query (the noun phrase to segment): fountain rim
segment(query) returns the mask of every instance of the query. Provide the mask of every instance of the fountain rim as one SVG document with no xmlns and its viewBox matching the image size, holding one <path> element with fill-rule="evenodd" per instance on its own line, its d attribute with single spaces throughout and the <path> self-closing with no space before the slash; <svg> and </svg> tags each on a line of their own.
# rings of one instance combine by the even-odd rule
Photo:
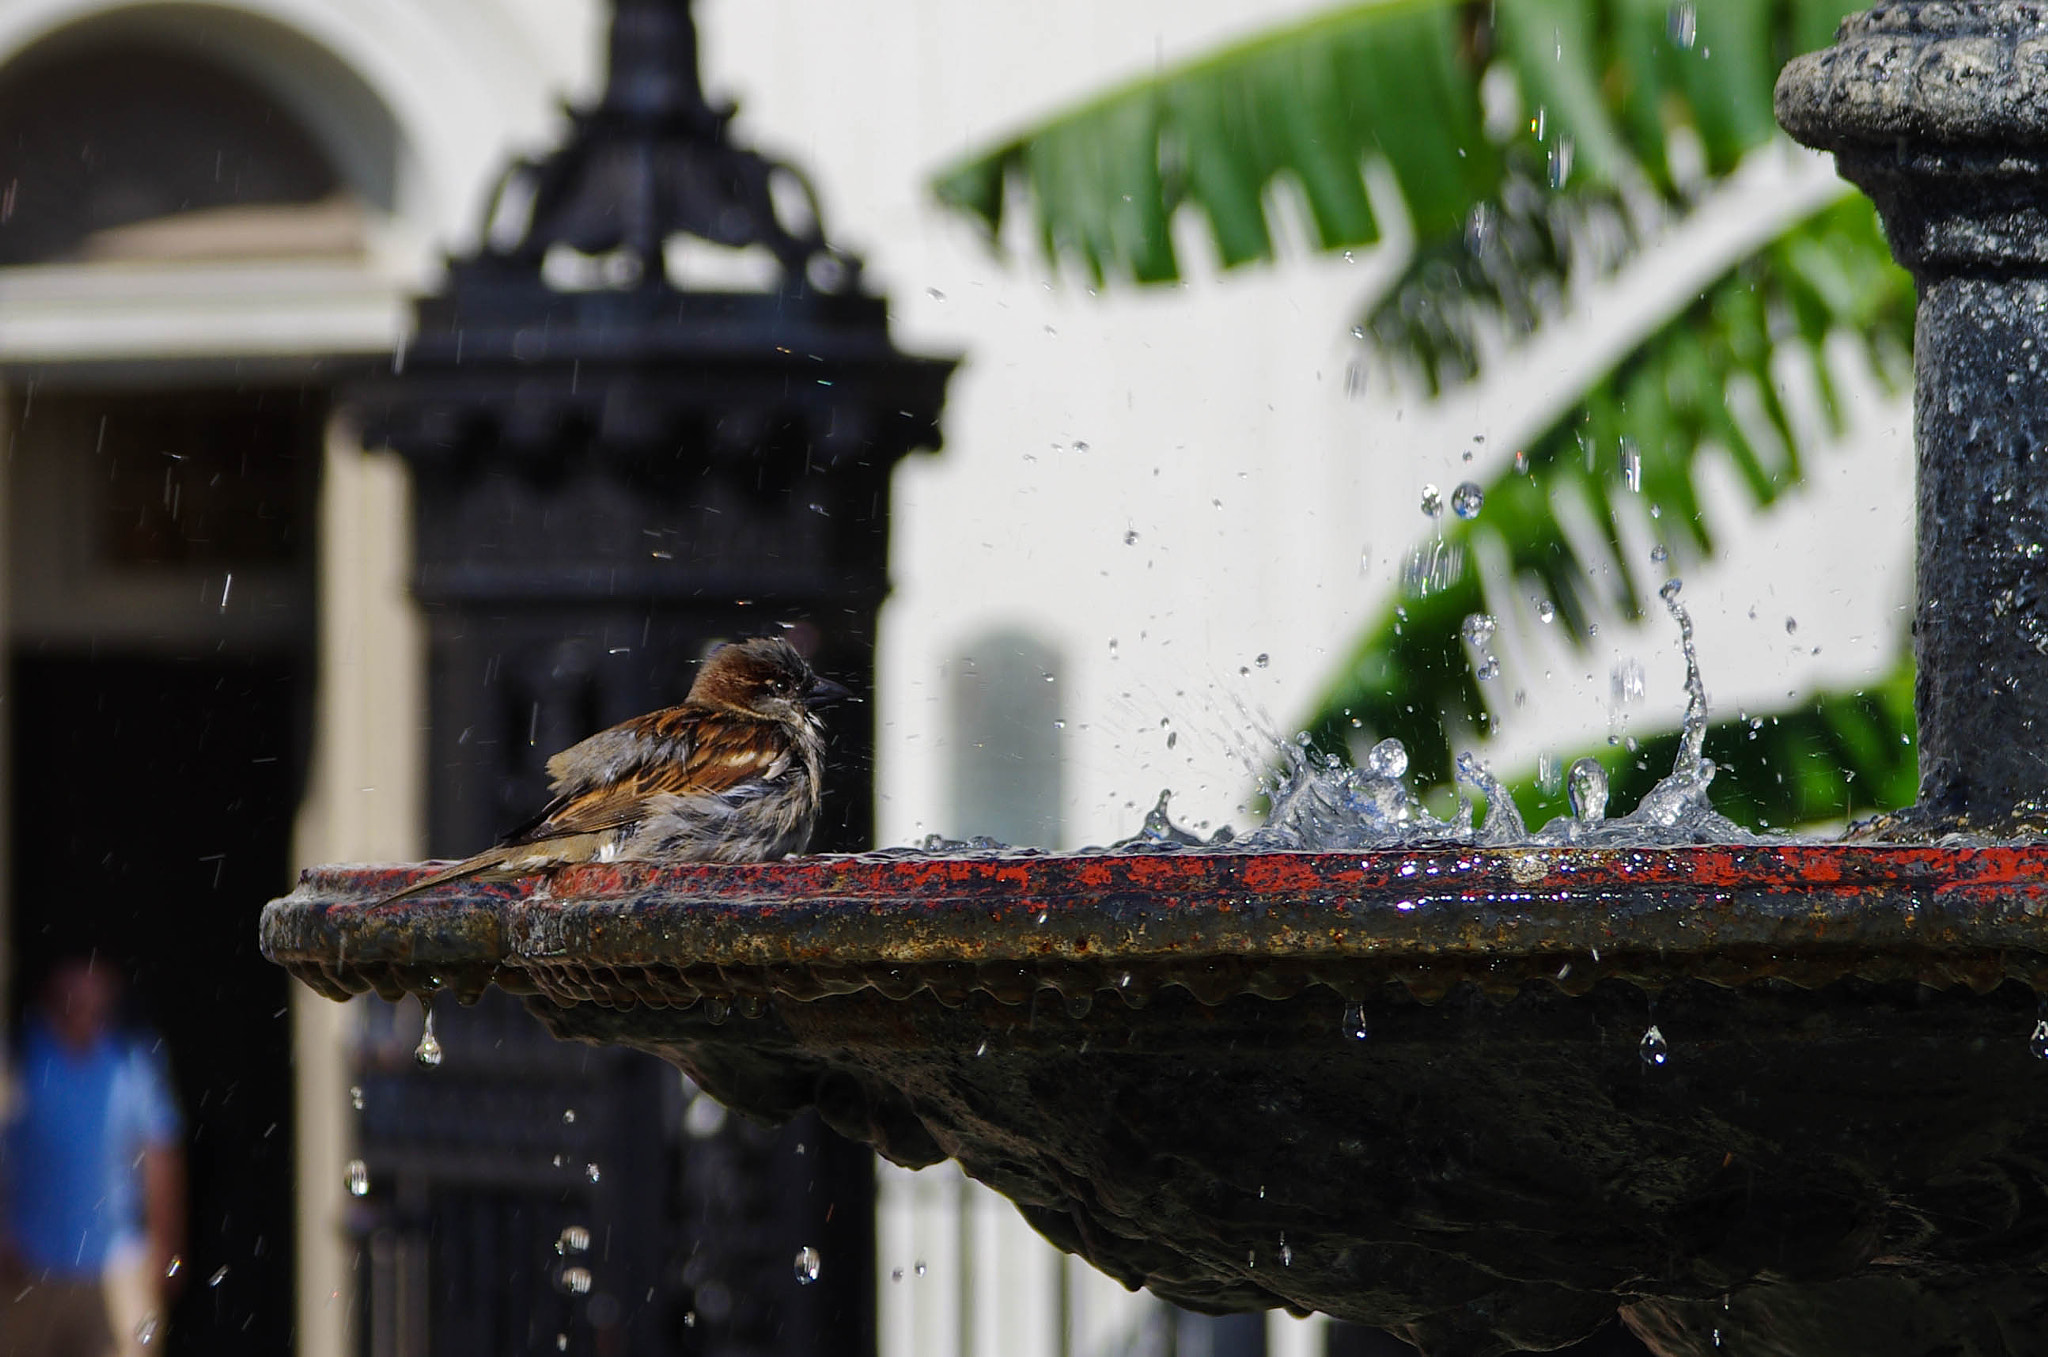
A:
<svg viewBox="0 0 2048 1357">
<path fill-rule="evenodd" d="M 564 1005 L 677 1007 L 714 1000 L 813 999 L 871 989 L 904 1000 L 929 991 L 951 1007 L 976 992 L 1023 1003 L 1039 990 L 1140 993 L 1177 983 L 1211 1004 L 1245 993 L 1283 999 L 1313 984 L 1360 995 L 1392 980 L 1429 1000 L 1466 981 L 1501 995 L 1538 980 L 1576 993 L 1610 977 L 1653 988 L 1694 978 L 1732 987 L 1773 980 L 1812 988 L 1850 977 L 1990 989 L 2011 978 L 2048 991 L 2048 846 L 1961 847 L 1761 843 L 1660 848 L 1439 847 L 1341 852 L 1162 852 L 954 856 L 808 856 L 767 864 L 589 864 L 507 882 L 458 882 L 388 904 L 384 898 L 429 871 L 427 864 L 318 866 L 262 913 L 263 953 L 335 1000 L 372 990 L 388 998 L 449 992 L 471 1002 L 490 985 Z"/>
</svg>

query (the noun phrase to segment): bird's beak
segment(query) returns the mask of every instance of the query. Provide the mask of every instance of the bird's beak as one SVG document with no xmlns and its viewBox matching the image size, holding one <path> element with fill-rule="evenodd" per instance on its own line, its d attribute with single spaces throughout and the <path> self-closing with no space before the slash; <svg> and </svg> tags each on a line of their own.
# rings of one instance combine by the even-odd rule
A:
<svg viewBox="0 0 2048 1357">
<path fill-rule="evenodd" d="M 851 690 L 840 684 L 821 676 L 814 676 L 803 696 L 805 703 L 811 707 L 851 699 L 855 696 Z"/>
</svg>

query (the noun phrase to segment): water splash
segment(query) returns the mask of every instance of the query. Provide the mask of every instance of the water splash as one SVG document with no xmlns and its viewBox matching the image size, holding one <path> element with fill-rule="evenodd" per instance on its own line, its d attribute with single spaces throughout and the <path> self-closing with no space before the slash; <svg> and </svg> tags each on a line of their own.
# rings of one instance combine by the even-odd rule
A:
<svg viewBox="0 0 2048 1357">
<path fill-rule="evenodd" d="M 1681 584 L 1675 578 L 1660 588 L 1660 596 L 1678 627 L 1686 674 L 1687 708 L 1674 768 L 1625 816 L 1608 815 L 1608 773 L 1596 759 L 1578 759 L 1566 776 L 1572 812 L 1530 833 L 1505 788 L 1471 753 L 1457 758 L 1457 780 L 1486 803 L 1485 816 L 1474 826 L 1469 802 L 1461 799 L 1456 814 L 1445 820 L 1430 813 L 1403 782 L 1408 757 L 1398 741 L 1387 740 L 1374 747 L 1360 767 L 1351 767 L 1299 743 L 1285 750 L 1287 765 L 1271 793 L 1268 823 L 1237 841 L 1243 848 L 1341 850 L 1442 844 L 1651 847 L 1758 841 L 1760 837 L 1715 812 L 1708 794 L 1716 769 L 1703 753 L 1709 710 L 1689 614 L 1679 599 Z M 1476 614 L 1467 627 L 1490 636 L 1489 619 Z"/>
</svg>

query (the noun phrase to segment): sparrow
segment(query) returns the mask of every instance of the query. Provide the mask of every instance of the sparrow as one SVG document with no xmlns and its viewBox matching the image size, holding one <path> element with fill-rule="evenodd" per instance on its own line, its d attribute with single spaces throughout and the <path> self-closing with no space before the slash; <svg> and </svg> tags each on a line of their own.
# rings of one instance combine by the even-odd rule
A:
<svg viewBox="0 0 2048 1357">
<path fill-rule="evenodd" d="M 553 801 L 489 850 L 441 869 L 385 899 L 387 904 L 453 879 L 527 875 L 574 863 L 620 861 L 770 862 L 806 847 L 820 808 L 823 727 L 813 707 L 852 696 L 845 687 L 815 674 L 800 653 L 782 638 L 762 637 L 721 646 L 704 661 L 683 703 L 640 716 L 587 738 L 547 760 Z"/>
</svg>

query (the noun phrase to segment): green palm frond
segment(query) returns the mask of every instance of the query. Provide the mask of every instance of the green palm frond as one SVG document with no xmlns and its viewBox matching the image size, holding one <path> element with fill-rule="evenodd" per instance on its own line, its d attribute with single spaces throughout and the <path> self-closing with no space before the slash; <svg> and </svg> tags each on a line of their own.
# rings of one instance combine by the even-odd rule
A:
<svg viewBox="0 0 2048 1357">
<path fill-rule="evenodd" d="M 1485 488 L 1485 512 L 1475 521 L 1449 520 L 1439 550 L 1445 559 L 1460 559 L 1481 532 L 1498 540 L 1512 577 L 1548 599 L 1575 638 L 1602 612 L 1637 616 L 1664 576 L 1710 554 L 1715 543 L 1700 510 L 1701 477 L 1711 459 L 1726 458 L 1755 506 L 1767 506 L 1799 480 L 1815 433 L 1798 420 L 1776 393 L 1771 364 L 1786 345 L 1802 351 L 1823 383 L 1829 369 L 1822 349 L 1832 333 L 1855 336 L 1877 372 L 1901 382 L 1899 355 L 1909 351 L 1915 302 L 1911 279 L 1889 260 L 1871 206 L 1860 198 L 1840 201 L 1736 265 L 1682 315 L 1637 347 L 1579 410 L 1528 445 L 1524 472 L 1509 472 Z M 1468 570 L 1403 599 L 1361 640 L 1331 687 L 1310 727 L 1337 749 L 1357 721 L 1376 736 L 1402 738 L 1421 777 L 1447 778 L 1452 732 L 1482 725 L 1486 702 L 1461 640 L 1462 621 L 1487 606 L 1476 572 Z M 1657 508 L 1671 559 L 1660 565 L 1630 559 L 1623 551 L 1619 503 L 1635 497 Z M 1605 558 L 1588 560 L 1566 533 L 1556 506 L 1563 496 L 1576 500 L 1600 529 Z M 1732 415 L 1726 393 L 1744 385 L 1753 390 L 1762 427 Z M 1629 489 L 1624 446 L 1639 460 L 1639 490 Z"/>
<path fill-rule="evenodd" d="M 1675 201 L 1684 195 L 1669 153 L 1673 129 L 1688 128 L 1713 176 L 1774 135 L 1770 90 L 1784 59 L 1823 44 L 1854 3 L 1834 0 L 1384 0 L 1342 9 L 1118 89 L 947 168 L 933 182 L 939 197 L 999 233 L 1014 190 L 1026 185 L 1047 256 L 1074 260 L 1094 280 L 1170 281 L 1180 274 L 1168 223 L 1183 206 L 1203 214 L 1226 267 L 1273 255 L 1268 191 L 1282 179 L 1299 187 L 1319 247 L 1368 246 L 1382 237 L 1361 173 L 1368 159 L 1383 159 L 1395 176 L 1423 245 L 1454 240 L 1518 178 L 1548 181 L 1561 153 L 1570 163 L 1559 197 L 1599 199 L 1638 186 Z M 1481 79 L 1496 62 L 1520 90 L 1520 115 L 1489 129 Z"/>
</svg>

